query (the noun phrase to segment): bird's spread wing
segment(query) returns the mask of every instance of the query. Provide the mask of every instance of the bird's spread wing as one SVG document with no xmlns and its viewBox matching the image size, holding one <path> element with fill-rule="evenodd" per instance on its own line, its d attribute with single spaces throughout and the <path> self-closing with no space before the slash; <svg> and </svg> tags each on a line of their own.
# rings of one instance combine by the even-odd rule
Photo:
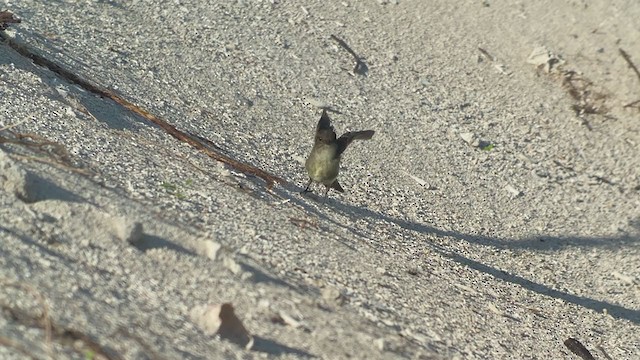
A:
<svg viewBox="0 0 640 360">
<path fill-rule="evenodd" d="M 337 152 L 337 156 L 340 156 L 348 146 L 353 140 L 366 140 L 371 139 L 375 132 L 372 130 L 365 130 L 367 131 L 362 131 L 348 132 L 344 134 L 337 139 L 338 147 Z"/>
</svg>

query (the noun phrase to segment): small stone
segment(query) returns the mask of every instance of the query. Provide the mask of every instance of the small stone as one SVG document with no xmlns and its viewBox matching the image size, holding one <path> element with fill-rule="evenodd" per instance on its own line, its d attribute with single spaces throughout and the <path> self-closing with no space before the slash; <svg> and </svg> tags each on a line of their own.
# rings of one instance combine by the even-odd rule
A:
<svg viewBox="0 0 640 360">
<path fill-rule="evenodd" d="M 210 335 L 218 334 L 222 338 L 238 344 L 248 350 L 253 346 L 254 339 L 246 329 L 240 320 L 235 314 L 232 304 L 227 303 L 216 305 L 200 305 L 193 308 L 190 312 L 190 320 L 197 325 L 205 334 Z"/>
<path fill-rule="evenodd" d="M 222 247 L 222 245 L 216 242 L 209 240 L 204 240 L 199 243 L 197 251 L 201 254 L 214 261 L 219 260 L 221 253 L 220 251 Z"/>
<path fill-rule="evenodd" d="M 290 326 L 294 328 L 302 327 L 302 323 L 283 311 L 279 311 L 275 318 L 281 323 Z"/>
<path fill-rule="evenodd" d="M 330 107 L 329 104 L 321 100 L 312 98 L 304 98 L 305 102 L 310 105 L 316 108 L 325 109 Z"/>
<path fill-rule="evenodd" d="M 111 218 L 110 225 L 113 230 L 113 235 L 120 240 L 125 241 L 133 245 L 138 244 L 142 238 L 143 234 L 143 227 L 142 223 L 135 221 L 125 217 L 120 216 L 116 216 Z"/>
<path fill-rule="evenodd" d="M 26 171 L 12 160 L 4 151 L 0 150 L 0 189 L 12 194 L 24 201 L 28 201 L 30 199 L 29 192 L 29 184 Z"/>
<path fill-rule="evenodd" d="M 505 185 L 505 190 L 512 194 L 514 198 L 515 197 L 519 197 L 518 196 L 522 195 L 522 192 L 511 185 L 509 183 L 506 187 Z"/>
<path fill-rule="evenodd" d="M 503 312 L 498 309 L 493 303 L 489 303 L 487 306 L 487 309 L 491 312 L 497 315 L 503 315 Z"/>
<path fill-rule="evenodd" d="M 631 276 L 625 275 L 616 271 L 615 271 L 611 273 L 614 277 L 623 282 L 623 284 L 628 285 L 633 285 L 635 282 L 635 278 Z"/>
<path fill-rule="evenodd" d="M 564 62 L 558 55 L 551 53 L 546 47 L 542 46 L 534 49 L 531 53 L 527 60 L 527 63 L 534 65 L 538 67 L 542 67 L 547 73 L 557 70 L 558 66 L 562 65 Z"/>
<path fill-rule="evenodd" d="M 464 141 L 468 144 L 471 145 L 474 143 L 475 137 L 474 133 L 470 132 L 463 132 L 465 133 L 460 133 L 459 135 L 462 139 Z"/>
<path fill-rule="evenodd" d="M 344 304 L 345 300 L 344 296 L 342 294 L 339 290 L 334 287 L 330 286 L 323 288 L 321 293 L 323 298 L 327 303 L 336 305 L 340 306 Z"/>
<path fill-rule="evenodd" d="M 234 274 L 236 275 L 242 272 L 242 268 L 234 259 L 229 256 L 225 256 L 223 259 L 223 266 L 229 270 Z"/>
<path fill-rule="evenodd" d="M 379 351 L 384 351 L 385 349 L 385 342 L 384 338 L 379 338 L 375 340 L 374 339 L 374 344 Z"/>
</svg>

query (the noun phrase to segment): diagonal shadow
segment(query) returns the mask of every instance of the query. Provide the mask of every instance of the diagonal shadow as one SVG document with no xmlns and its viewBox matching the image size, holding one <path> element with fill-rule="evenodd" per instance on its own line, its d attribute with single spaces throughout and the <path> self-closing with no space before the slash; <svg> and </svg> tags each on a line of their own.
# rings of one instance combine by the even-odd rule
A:
<svg viewBox="0 0 640 360">
<path fill-rule="evenodd" d="M 112 129 L 121 130 L 127 129 L 135 131 L 146 126 L 155 126 L 143 120 L 109 99 L 104 99 L 97 95 L 80 90 L 76 85 L 56 74 L 53 78 L 51 76 L 52 72 L 36 65 L 29 59 L 23 56 L 9 46 L 0 46 L 0 64 L 10 64 L 21 70 L 38 76 L 43 83 L 51 87 L 51 92 L 41 94 L 52 100 L 70 105 L 72 101 L 76 101 L 82 105 L 95 119 L 104 123 Z M 62 96 L 57 90 L 56 84 L 65 84 L 64 89 L 68 96 Z M 71 55 L 51 45 L 50 50 L 54 53 L 65 53 L 66 57 Z M 36 33 L 30 33 L 29 36 L 42 37 Z M 87 64 L 83 64 L 87 68 L 91 68 Z M 49 41 L 44 41 L 48 44 L 52 43 Z M 73 60 L 80 62 L 79 58 Z M 8 86 L 12 85 L 8 80 Z"/>
<path fill-rule="evenodd" d="M 257 283 L 269 283 L 278 286 L 286 287 L 292 289 L 296 290 L 300 290 L 300 287 L 294 285 L 284 280 L 271 275 L 255 266 L 251 265 L 246 261 L 238 261 L 243 270 L 248 272 L 252 274 L 250 281 Z"/>
<path fill-rule="evenodd" d="M 139 250 L 143 252 L 153 249 L 157 249 L 164 248 L 170 250 L 176 251 L 176 252 L 192 256 L 198 256 L 195 252 L 184 247 L 176 243 L 167 240 L 158 236 L 153 235 L 143 234 L 139 241 L 131 244 Z"/>
<path fill-rule="evenodd" d="M 348 217 L 357 218 L 366 217 L 395 224 L 404 229 L 424 234 L 430 234 L 440 237 L 448 237 L 472 243 L 499 248 L 543 250 L 559 250 L 569 247 L 605 247 L 620 248 L 626 246 L 640 245 L 640 235 L 630 235 L 608 238 L 586 237 L 573 237 L 543 236 L 518 240 L 503 239 L 481 235 L 470 234 L 438 229 L 434 227 L 394 217 L 375 211 L 335 201 L 331 202 L 327 201 L 325 209 L 341 213 Z M 453 252 L 433 243 L 427 243 L 437 252 L 461 264 L 478 271 L 492 276 L 496 279 L 516 284 L 530 291 L 558 299 L 600 312 L 605 308 L 614 318 L 627 320 L 640 325 L 640 310 L 631 309 L 605 301 L 575 295 L 554 289 L 550 287 L 481 263 Z M 290 200 L 292 204 L 302 207 L 306 211 L 333 225 L 343 228 L 357 236 L 368 237 L 330 218 L 323 212 L 295 196 L 291 196 L 289 192 L 297 189 L 284 189 L 279 195 Z M 640 225 L 633 225 L 640 230 Z"/>
<path fill-rule="evenodd" d="M 548 286 L 534 282 L 523 277 L 506 272 L 465 257 L 447 250 L 437 245 L 432 244 L 436 251 L 445 256 L 461 264 L 473 269 L 490 275 L 497 279 L 518 285 L 525 289 L 544 295 L 558 299 L 584 307 L 593 310 L 598 313 L 602 313 L 605 309 L 608 314 L 615 318 L 628 320 L 636 324 L 640 324 L 640 310 L 636 310 L 627 308 L 604 301 L 592 299 L 587 297 L 579 296 L 556 290 Z"/>
<path fill-rule="evenodd" d="M 81 196 L 53 182 L 30 171 L 26 171 L 26 182 L 27 194 L 24 196 L 17 196 L 26 203 L 34 203 L 46 200 L 56 200 L 80 203 L 84 202 L 96 205 L 95 204 Z"/>
<path fill-rule="evenodd" d="M 538 236 L 519 240 L 503 239 L 477 234 L 465 234 L 457 231 L 443 230 L 427 225 L 402 219 L 398 219 L 382 213 L 365 208 L 356 207 L 348 204 L 341 203 L 334 205 L 334 209 L 343 213 L 347 216 L 354 217 L 367 217 L 389 222 L 395 224 L 404 229 L 426 234 L 432 234 L 441 237 L 449 237 L 477 244 L 499 248 L 518 249 L 551 250 L 559 250 L 569 247 L 607 247 L 618 248 L 622 246 L 635 245 L 640 245 L 640 235 L 636 236 L 630 235 L 606 238 L 598 237 L 552 236 Z"/>
<path fill-rule="evenodd" d="M 301 357 L 316 358 L 316 356 L 303 350 L 298 349 L 286 346 L 275 341 L 258 336 L 254 336 L 254 343 L 251 350 L 269 354 L 277 356 L 288 355 L 295 355 Z"/>
</svg>

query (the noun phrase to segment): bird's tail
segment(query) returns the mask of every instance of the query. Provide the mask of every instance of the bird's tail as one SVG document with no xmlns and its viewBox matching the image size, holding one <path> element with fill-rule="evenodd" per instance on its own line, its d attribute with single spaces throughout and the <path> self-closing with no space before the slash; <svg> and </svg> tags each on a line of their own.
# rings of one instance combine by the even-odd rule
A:
<svg viewBox="0 0 640 360">
<path fill-rule="evenodd" d="M 330 188 L 332 188 L 338 191 L 339 192 L 344 193 L 344 190 L 338 182 L 336 179 L 331 185 Z"/>
</svg>

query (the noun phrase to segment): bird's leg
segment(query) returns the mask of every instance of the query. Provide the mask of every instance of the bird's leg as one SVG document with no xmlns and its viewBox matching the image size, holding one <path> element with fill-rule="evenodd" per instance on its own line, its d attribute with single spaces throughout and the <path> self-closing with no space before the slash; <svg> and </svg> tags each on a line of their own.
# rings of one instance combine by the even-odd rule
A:
<svg viewBox="0 0 640 360">
<path fill-rule="evenodd" d="M 304 193 L 312 191 L 308 188 L 310 187 L 312 183 L 312 179 L 309 179 L 309 183 L 308 181 L 306 188 L 301 192 Z"/>
<path fill-rule="evenodd" d="M 325 189 L 324 197 L 322 203 L 324 204 L 326 201 L 328 197 L 328 193 L 330 189 L 330 186 L 326 186 L 326 191 Z"/>
</svg>

